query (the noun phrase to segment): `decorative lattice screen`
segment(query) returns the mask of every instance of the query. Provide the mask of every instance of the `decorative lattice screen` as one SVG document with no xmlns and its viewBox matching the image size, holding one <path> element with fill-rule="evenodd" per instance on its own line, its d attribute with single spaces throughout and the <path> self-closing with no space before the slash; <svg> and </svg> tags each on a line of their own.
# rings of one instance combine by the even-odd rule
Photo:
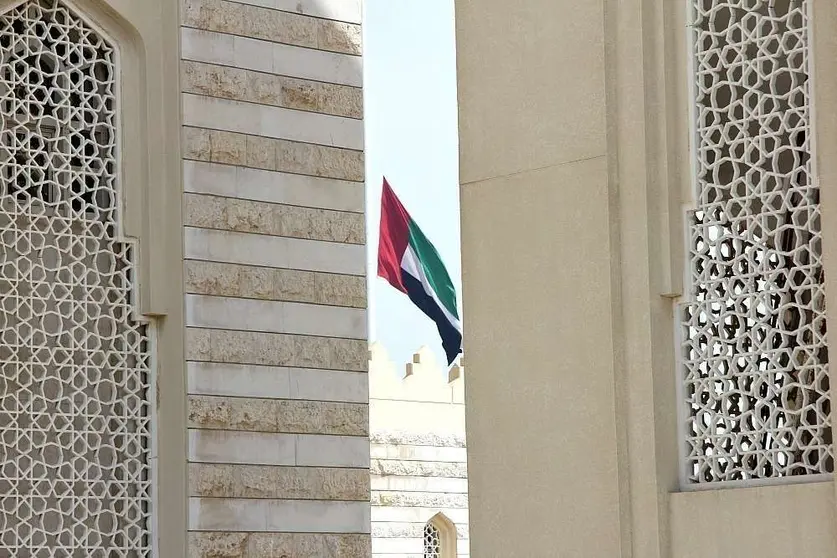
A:
<svg viewBox="0 0 837 558">
<path fill-rule="evenodd" d="M 744 481 L 833 472 L 830 413 L 819 193 L 811 179 L 808 0 L 689 0 L 693 6 L 694 84 L 696 128 L 696 210 L 689 212 L 690 300 L 681 307 L 683 393 L 688 414 L 685 434 L 687 449 L 686 478 L 689 483 Z"/>
<path fill-rule="evenodd" d="M 439 529 L 431 523 L 426 523 L 424 530 L 424 558 L 441 558 L 441 534 Z"/>
<path fill-rule="evenodd" d="M 57 0 L 30 0 L 0 16 L 0 328 L 0 555 L 19 557 L 141 557 L 150 556 L 150 389 L 149 350 L 145 327 L 132 319 L 132 286 L 135 275 L 133 246 L 118 240 L 116 55 L 112 44 Z"/>
</svg>

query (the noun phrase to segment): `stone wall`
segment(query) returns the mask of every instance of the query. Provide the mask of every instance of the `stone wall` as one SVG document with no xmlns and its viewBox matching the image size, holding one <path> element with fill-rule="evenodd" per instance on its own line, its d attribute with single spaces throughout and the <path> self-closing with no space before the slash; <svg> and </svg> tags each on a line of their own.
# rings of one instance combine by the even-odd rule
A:
<svg viewBox="0 0 837 558">
<path fill-rule="evenodd" d="M 185 260 L 184 264 L 189 446 L 189 545 L 191 558 L 259 557 L 336 558 L 369 556 L 369 481 L 362 93 L 360 0 L 183 0 L 181 8 Z"/>
<path fill-rule="evenodd" d="M 370 397 L 372 520 L 372 552 L 375 557 L 423 558 L 423 531 L 425 523 L 441 511 L 456 527 L 458 557 L 469 556 L 467 473 L 465 434 L 464 381 L 463 366 L 455 365 L 448 374 L 435 362 L 432 351 L 423 347 L 406 367 L 406 374 L 398 372 L 382 346 L 373 343 L 370 350 Z"/>
</svg>

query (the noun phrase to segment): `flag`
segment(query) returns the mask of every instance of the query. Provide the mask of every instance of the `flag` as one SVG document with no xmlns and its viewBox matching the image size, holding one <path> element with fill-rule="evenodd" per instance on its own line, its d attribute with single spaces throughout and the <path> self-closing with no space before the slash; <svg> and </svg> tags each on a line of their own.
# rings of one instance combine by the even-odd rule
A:
<svg viewBox="0 0 837 558">
<path fill-rule="evenodd" d="M 380 235 L 378 253 L 378 276 L 386 280 L 390 285 L 406 294 L 414 304 L 436 323 L 449 366 L 455 360 L 462 348 L 462 326 L 458 315 L 456 292 L 450 277 L 437 251 L 410 216 L 384 177 L 381 204 Z"/>
</svg>

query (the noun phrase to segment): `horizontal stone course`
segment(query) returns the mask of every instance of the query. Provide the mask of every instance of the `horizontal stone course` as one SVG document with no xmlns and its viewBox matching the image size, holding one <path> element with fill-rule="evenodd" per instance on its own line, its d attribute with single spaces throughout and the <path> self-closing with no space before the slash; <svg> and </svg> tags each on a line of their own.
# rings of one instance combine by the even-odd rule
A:
<svg viewBox="0 0 837 558">
<path fill-rule="evenodd" d="M 359 25 L 317 18 L 250 5 L 222 0 L 182 0 L 182 22 L 184 26 L 230 34 L 250 37 L 309 48 L 357 55 L 361 54 L 361 30 Z"/>
<path fill-rule="evenodd" d="M 195 227 L 324 241 L 355 244 L 365 244 L 365 224 L 363 214 L 269 203 L 225 197 L 186 193 L 184 197 L 184 224 Z"/>
<path fill-rule="evenodd" d="M 181 31 L 181 46 L 183 59 L 229 66 L 269 73 L 357 87 L 361 87 L 363 82 L 362 71 L 362 58 L 358 56 L 317 50 L 244 37 L 225 34 L 183 27 Z"/>
<path fill-rule="evenodd" d="M 183 93 L 183 124 L 192 127 L 221 130 L 231 132 L 354 150 L 362 150 L 364 145 L 363 124 L 361 120 L 339 116 L 231 100 L 187 93 Z"/>
<path fill-rule="evenodd" d="M 184 161 L 183 170 L 184 188 L 186 192 L 212 195 L 295 206 L 341 211 L 347 211 L 361 214 L 364 210 L 364 183 L 305 175 L 190 160 Z"/>
<path fill-rule="evenodd" d="M 370 453 L 373 458 L 384 459 L 394 459 L 410 461 L 429 461 L 450 462 L 467 463 L 467 458 L 466 448 L 454 448 L 426 446 L 418 446 L 402 444 L 384 444 L 372 443 Z"/>
<path fill-rule="evenodd" d="M 422 492 L 458 494 L 467 494 L 468 488 L 467 479 L 459 478 L 404 476 L 386 475 L 388 476 L 373 475 L 371 486 L 374 491 Z"/>
<path fill-rule="evenodd" d="M 254 5 L 329 19 L 354 23 L 361 23 L 362 17 L 362 0 L 233 0 L 241 3 Z"/>
<path fill-rule="evenodd" d="M 363 117 L 363 107 L 362 88 L 301 79 L 244 69 L 185 60 L 181 66 L 181 84 L 184 92 L 300 110 L 316 112 L 359 119 Z"/>
<path fill-rule="evenodd" d="M 319 434 L 314 435 L 191 429 L 189 433 L 189 458 L 190 462 L 268 465 L 293 465 L 313 467 L 343 467 L 368 469 L 369 465 L 368 446 L 365 438 L 353 436 L 331 436 Z"/>
<path fill-rule="evenodd" d="M 298 399 L 366 403 L 368 391 L 368 374 L 364 372 L 356 372 L 292 368 L 205 362 L 187 362 L 187 389 L 190 394 L 205 395 L 286 399 Z"/>
<path fill-rule="evenodd" d="M 363 276 L 365 269 L 365 246 L 361 245 L 302 239 L 188 227 L 184 230 L 185 254 L 187 259 L 239 264 L 246 265 Z"/>
<path fill-rule="evenodd" d="M 189 428 L 216 429 L 263 432 L 321 434 L 355 436 L 364 436 L 368 434 L 368 405 L 362 404 L 331 402 L 239 398 L 232 398 L 208 396 L 189 396 L 187 420 Z"/>
<path fill-rule="evenodd" d="M 186 333 L 187 360 L 225 363 L 254 364 L 258 365 L 355 371 L 366 371 L 368 363 L 366 359 L 367 344 L 365 340 L 332 338 L 255 332 L 187 328 Z"/>
<path fill-rule="evenodd" d="M 358 276 L 283 269 L 268 268 L 192 260 L 186 260 L 185 265 L 185 285 L 187 293 L 318 304 L 333 306 L 360 308 L 366 308 L 366 282 L 364 277 Z"/>
<path fill-rule="evenodd" d="M 206 128 L 187 126 L 183 130 L 183 152 L 186 159 L 294 173 L 352 181 L 362 181 L 364 177 L 364 159 L 362 151 L 312 144 Z"/>
<path fill-rule="evenodd" d="M 191 532 L 189 536 L 189 558 L 275 558 L 284 556 L 288 558 L 356 558 L 369 556 L 371 552 L 369 535 L 347 534 L 272 533 L 208 532 Z"/>
<path fill-rule="evenodd" d="M 371 497 L 371 506 L 378 506 L 440 508 L 453 509 L 467 509 L 468 505 L 468 498 L 467 494 L 430 493 L 424 492 L 408 492 L 374 491 Z"/>
<path fill-rule="evenodd" d="M 371 474 L 385 476 L 389 475 L 427 477 L 467 478 L 467 469 L 466 464 L 462 463 L 434 462 L 424 462 L 420 461 L 412 462 L 392 460 L 371 459 Z"/>
<path fill-rule="evenodd" d="M 288 500 L 212 498 L 190 497 L 189 502 L 189 529 L 195 531 L 242 531 L 276 533 L 280 532 L 327 533 L 368 533 L 370 529 L 370 507 L 368 502 L 347 501 Z"/>
<path fill-rule="evenodd" d="M 370 496 L 368 469 L 298 467 L 216 464 L 190 464 L 189 469 L 189 495 L 222 498 L 264 498 L 367 501 Z"/>
<path fill-rule="evenodd" d="M 464 436 L 456 434 L 444 433 L 440 434 L 430 433 L 376 430 L 370 434 L 370 442 L 378 444 L 393 444 L 447 448 L 465 448 L 466 445 Z"/>
<path fill-rule="evenodd" d="M 366 313 L 364 309 L 319 305 L 303 303 L 198 295 L 186 295 L 185 316 L 187 326 L 218 329 L 227 329 L 328 337 L 347 339 L 366 339 Z"/>
</svg>

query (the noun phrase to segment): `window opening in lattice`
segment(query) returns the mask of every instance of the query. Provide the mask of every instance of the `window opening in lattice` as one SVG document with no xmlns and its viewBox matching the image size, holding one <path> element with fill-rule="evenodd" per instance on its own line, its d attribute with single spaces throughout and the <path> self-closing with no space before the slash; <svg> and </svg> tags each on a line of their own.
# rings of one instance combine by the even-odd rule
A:
<svg viewBox="0 0 837 558">
<path fill-rule="evenodd" d="M 688 0 L 692 7 L 693 76 L 696 170 L 695 209 L 688 213 L 689 298 L 680 308 L 682 392 L 687 412 L 685 478 L 687 483 L 745 482 L 831 473 L 833 469 L 819 194 L 811 175 L 808 0 Z"/>
<path fill-rule="evenodd" d="M 441 544 L 442 544 L 440 531 L 432 522 L 428 522 L 425 526 L 424 531 L 424 558 L 442 558 Z"/>
<path fill-rule="evenodd" d="M 90 556 L 136 558 L 151 556 L 149 525 L 151 510 L 151 371 L 147 326 L 134 319 L 135 246 L 118 238 L 117 61 L 116 46 L 59 0 L 29 0 L 0 15 L 0 329 L 0 556 Z"/>
</svg>

